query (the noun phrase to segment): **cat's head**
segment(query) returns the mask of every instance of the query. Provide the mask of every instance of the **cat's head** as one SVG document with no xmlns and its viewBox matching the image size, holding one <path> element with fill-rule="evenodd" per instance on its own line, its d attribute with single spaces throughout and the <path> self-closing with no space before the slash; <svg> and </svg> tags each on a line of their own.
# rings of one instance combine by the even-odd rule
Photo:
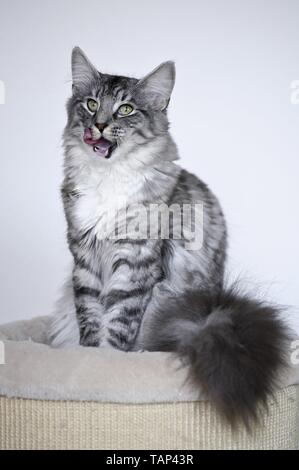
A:
<svg viewBox="0 0 299 470">
<path fill-rule="evenodd" d="M 123 154 L 128 154 L 138 147 L 167 134 L 168 130 L 167 108 L 175 80 L 175 67 L 173 62 L 167 62 L 163 63 L 144 78 L 140 79 L 104 74 L 98 71 L 91 63 L 79 47 L 75 47 L 72 54 L 72 96 L 68 103 L 68 124 L 66 130 L 67 141 L 75 145 L 79 145 L 90 158 L 105 161 L 116 158 L 121 158 Z"/>
</svg>

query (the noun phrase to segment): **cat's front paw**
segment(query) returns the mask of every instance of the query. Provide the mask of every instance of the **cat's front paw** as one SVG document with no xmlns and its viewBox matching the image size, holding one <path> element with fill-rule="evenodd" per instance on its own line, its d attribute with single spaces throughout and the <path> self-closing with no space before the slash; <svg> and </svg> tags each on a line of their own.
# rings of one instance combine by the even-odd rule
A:
<svg viewBox="0 0 299 470">
<path fill-rule="evenodd" d="M 82 338 L 81 336 L 80 341 L 80 345 L 86 347 L 99 347 L 100 345 L 100 340 L 97 336 L 93 335 L 88 335 L 86 338 L 86 336 Z"/>
</svg>

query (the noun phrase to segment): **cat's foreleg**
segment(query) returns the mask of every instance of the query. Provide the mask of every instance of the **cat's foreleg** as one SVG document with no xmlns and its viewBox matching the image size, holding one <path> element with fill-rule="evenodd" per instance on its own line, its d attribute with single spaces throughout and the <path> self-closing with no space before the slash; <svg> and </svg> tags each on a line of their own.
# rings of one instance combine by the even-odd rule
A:
<svg viewBox="0 0 299 470">
<path fill-rule="evenodd" d="M 101 346 L 106 347 L 112 347 L 126 351 L 131 350 L 135 347 L 135 343 L 141 324 L 144 312 L 151 296 L 153 287 L 161 277 L 161 260 L 158 254 L 158 250 L 153 250 L 153 243 L 144 241 L 144 245 L 141 242 L 137 245 L 124 242 L 123 250 L 119 251 L 113 264 L 109 281 L 101 295 L 101 302 L 105 310 L 105 313 L 102 318 L 102 333 Z"/>
<path fill-rule="evenodd" d="M 80 340 L 80 344 L 84 346 L 99 346 L 101 341 L 101 324 L 104 310 L 102 304 L 100 303 L 101 287 L 101 282 L 98 276 L 86 267 L 76 264 L 74 267 L 72 276 L 74 300 L 76 311 L 76 315 L 79 328 Z"/>
</svg>

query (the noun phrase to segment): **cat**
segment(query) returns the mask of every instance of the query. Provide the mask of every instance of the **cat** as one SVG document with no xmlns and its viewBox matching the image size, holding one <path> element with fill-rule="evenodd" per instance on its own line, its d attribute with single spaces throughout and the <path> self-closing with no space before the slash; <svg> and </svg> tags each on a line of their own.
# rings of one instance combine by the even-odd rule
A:
<svg viewBox="0 0 299 470">
<path fill-rule="evenodd" d="M 64 133 L 64 176 L 62 196 L 68 229 L 67 238 L 73 261 L 73 269 L 52 321 L 49 337 L 53 347 L 72 345 L 115 348 L 125 351 L 171 351 L 189 367 L 189 379 L 212 400 L 219 411 L 232 423 L 242 420 L 245 424 L 256 418 L 268 397 L 275 389 L 280 370 L 284 367 L 288 332 L 277 308 L 239 293 L 235 287 L 224 287 L 227 234 L 224 216 L 218 200 L 205 183 L 176 164 L 178 150 L 169 132 L 167 110 L 175 80 L 175 66 L 173 62 L 165 62 L 141 79 L 99 73 L 80 48 L 76 47 L 72 53 L 72 95 L 67 104 L 68 121 Z M 140 225 L 140 215 L 135 210 L 137 205 L 148 211 L 155 204 L 179 208 L 179 213 L 173 216 L 169 237 L 162 237 L 162 225 L 158 223 L 158 237 L 148 237 L 148 225 L 142 237 L 136 237 L 134 231 L 124 232 L 126 228 Z M 191 227 L 180 220 L 184 207 L 202 203 L 203 217 L 196 218 L 196 208 L 191 219 L 202 236 L 201 242 L 190 247 Z M 118 237 L 112 229 L 115 225 L 115 214 L 118 215 Z M 175 227 L 181 228 L 180 237 L 173 237 Z"/>
</svg>

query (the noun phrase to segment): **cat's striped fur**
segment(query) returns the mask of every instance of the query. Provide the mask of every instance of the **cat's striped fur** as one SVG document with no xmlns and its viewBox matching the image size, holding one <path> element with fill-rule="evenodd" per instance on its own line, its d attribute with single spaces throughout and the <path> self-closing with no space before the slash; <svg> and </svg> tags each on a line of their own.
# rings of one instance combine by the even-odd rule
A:
<svg viewBox="0 0 299 470">
<path fill-rule="evenodd" d="M 190 366 L 190 376 L 215 402 L 231 421 L 241 416 L 245 421 L 256 414 L 258 406 L 273 389 L 279 368 L 284 362 L 283 354 L 287 333 L 275 309 L 223 289 L 223 281 L 226 250 L 226 229 L 222 210 L 216 198 L 203 182 L 177 165 L 177 149 L 168 131 L 167 108 L 174 82 L 174 64 L 168 61 L 142 80 L 101 74 L 91 64 L 80 49 L 73 50 L 73 94 L 68 103 L 68 121 L 64 135 L 65 159 L 65 176 L 62 189 L 63 202 L 68 226 L 68 244 L 74 260 L 73 269 L 53 321 L 50 336 L 53 347 L 80 343 L 85 346 L 112 347 L 126 351 L 139 350 L 168 350 L 179 354 Z M 204 209 L 202 246 L 194 250 L 185 248 L 190 235 L 187 227 L 183 227 L 181 239 L 144 238 L 136 240 L 128 234 L 125 239 L 112 239 L 113 220 L 112 213 L 118 211 L 119 228 L 141 222 L 134 211 L 134 204 L 141 204 L 148 210 L 151 204 L 163 203 L 168 206 L 189 204 L 193 205 L 202 201 Z M 101 131 L 103 138 L 113 143 L 113 149 L 109 159 L 97 155 L 92 147 L 83 141 L 84 129 L 93 127 L 97 123 L 105 123 L 106 127 Z M 118 116 L 116 110 L 124 102 L 134 106 L 134 113 L 126 117 Z M 97 112 L 93 114 L 86 109 L 86 100 L 90 97 L 100 102 Z M 126 208 L 126 219 L 122 214 Z"/>
</svg>

